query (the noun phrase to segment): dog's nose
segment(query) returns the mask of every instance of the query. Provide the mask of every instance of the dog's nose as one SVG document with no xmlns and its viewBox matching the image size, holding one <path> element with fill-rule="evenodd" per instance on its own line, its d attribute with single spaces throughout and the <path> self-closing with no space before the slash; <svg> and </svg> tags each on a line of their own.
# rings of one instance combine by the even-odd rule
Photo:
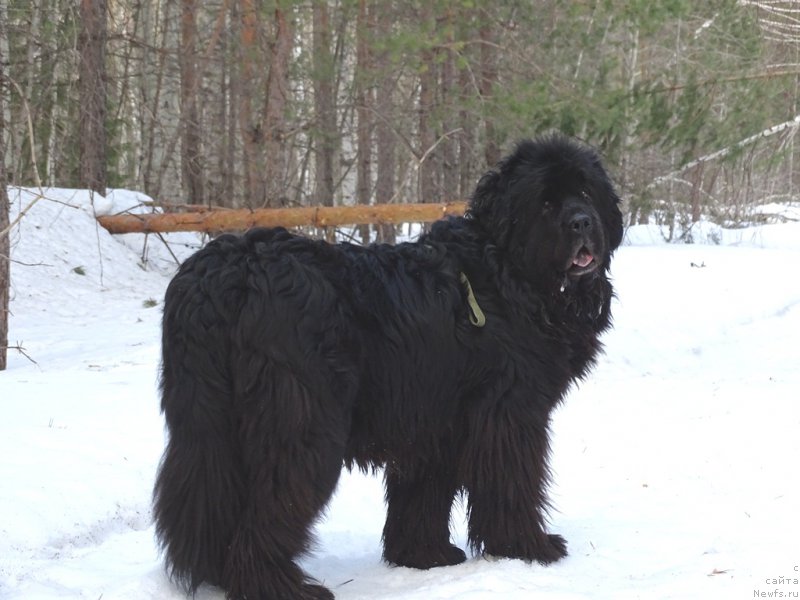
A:
<svg viewBox="0 0 800 600">
<path fill-rule="evenodd" d="M 578 233 L 586 233 L 592 229 L 592 221 L 590 216 L 583 212 L 579 212 L 572 216 L 569 221 L 569 228 Z"/>
</svg>

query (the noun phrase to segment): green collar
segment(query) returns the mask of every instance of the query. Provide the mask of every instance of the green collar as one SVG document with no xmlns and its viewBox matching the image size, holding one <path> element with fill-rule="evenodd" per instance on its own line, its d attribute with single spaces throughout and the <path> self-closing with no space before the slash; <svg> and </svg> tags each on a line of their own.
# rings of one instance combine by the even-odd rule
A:
<svg viewBox="0 0 800 600">
<path fill-rule="evenodd" d="M 478 304 L 470 283 L 465 273 L 461 272 L 460 275 L 460 282 L 464 285 L 467 292 L 467 300 L 470 310 L 469 321 L 476 327 L 481 328 L 486 324 L 486 319 L 485 315 Z"/>
</svg>

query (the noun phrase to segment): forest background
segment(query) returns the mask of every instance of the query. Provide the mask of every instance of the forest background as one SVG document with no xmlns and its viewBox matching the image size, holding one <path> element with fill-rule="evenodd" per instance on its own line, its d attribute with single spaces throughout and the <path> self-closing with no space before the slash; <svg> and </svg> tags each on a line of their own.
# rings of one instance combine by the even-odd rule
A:
<svg viewBox="0 0 800 600">
<path fill-rule="evenodd" d="M 665 236 L 691 238 L 691 224 L 704 216 L 730 227 L 751 219 L 753 206 L 795 199 L 798 187 L 796 135 L 800 120 L 800 1 L 708 0 L 700 3 L 681 0 L 496 0 L 490 4 L 471 0 L 0 0 L 4 174 L 12 185 L 137 189 L 163 204 L 256 207 L 453 201 L 467 199 L 477 180 L 519 138 L 558 129 L 599 148 L 624 196 L 627 222 L 664 224 Z M 395 228 L 386 225 L 377 231 L 378 239 L 394 241 Z"/>
</svg>

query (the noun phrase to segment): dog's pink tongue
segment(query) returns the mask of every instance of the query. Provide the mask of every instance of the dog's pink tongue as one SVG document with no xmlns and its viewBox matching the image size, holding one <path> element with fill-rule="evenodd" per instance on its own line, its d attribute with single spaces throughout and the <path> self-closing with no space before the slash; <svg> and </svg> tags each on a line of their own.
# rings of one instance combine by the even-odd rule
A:
<svg viewBox="0 0 800 600">
<path fill-rule="evenodd" d="M 578 254 L 574 260 L 573 264 L 581 268 L 583 268 L 587 266 L 594 260 L 592 255 L 588 252 L 582 249 Z"/>
</svg>

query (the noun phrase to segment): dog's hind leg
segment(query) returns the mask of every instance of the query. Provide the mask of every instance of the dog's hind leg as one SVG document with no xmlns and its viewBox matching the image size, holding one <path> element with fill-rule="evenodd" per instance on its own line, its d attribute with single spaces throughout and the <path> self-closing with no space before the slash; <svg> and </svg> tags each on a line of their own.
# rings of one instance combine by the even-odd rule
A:
<svg viewBox="0 0 800 600">
<path fill-rule="evenodd" d="M 342 403 L 331 397 L 324 385 L 314 385 L 315 395 L 290 369 L 265 358 L 257 374 L 236 382 L 243 394 L 237 401 L 237 411 L 240 416 L 239 445 L 246 474 L 246 502 L 228 550 L 222 584 L 231 599 L 244 600 L 300 599 L 305 600 L 329 600 L 334 597 L 327 589 L 312 582 L 295 563 L 296 559 L 310 549 L 312 526 L 333 493 L 341 471 L 347 432 L 347 424 Z M 304 378 L 313 377 L 312 373 L 304 372 Z"/>
<path fill-rule="evenodd" d="M 161 379 L 161 405 L 170 435 L 159 468 L 154 489 L 154 517 L 157 534 L 170 577 L 193 593 L 202 583 L 221 584 L 226 551 L 243 507 L 243 475 L 231 410 L 233 402 L 232 392 L 221 360 L 209 349 L 208 338 L 215 339 L 213 334 L 184 326 L 185 315 L 203 314 L 204 305 L 193 306 L 180 297 L 171 299 L 169 294 L 165 305 L 164 338 Z"/>
<path fill-rule="evenodd" d="M 458 564 L 465 560 L 465 552 L 450 543 L 449 519 L 456 488 L 452 465 L 420 462 L 412 466 L 404 464 L 387 466 L 385 478 L 387 509 L 387 517 L 383 535 L 385 560 L 393 564 L 421 569 Z"/>
<path fill-rule="evenodd" d="M 241 468 L 235 455 L 235 441 L 226 426 L 227 420 L 223 414 L 221 420 L 208 418 L 201 392 L 189 384 L 176 389 L 170 386 L 164 386 L 165 411 L 170 428 L 169 440 L 160 465 L 154 492 L 154 514 L 157 532 L 165 557 L 170 576 L 189 590 L 195 591 L 201 583 L 221 584 L 226 550 L 241 512 L 242 494 Z M 191 403 L 180 403 L 180 397 L 192 396 Z"/>
</svg>

